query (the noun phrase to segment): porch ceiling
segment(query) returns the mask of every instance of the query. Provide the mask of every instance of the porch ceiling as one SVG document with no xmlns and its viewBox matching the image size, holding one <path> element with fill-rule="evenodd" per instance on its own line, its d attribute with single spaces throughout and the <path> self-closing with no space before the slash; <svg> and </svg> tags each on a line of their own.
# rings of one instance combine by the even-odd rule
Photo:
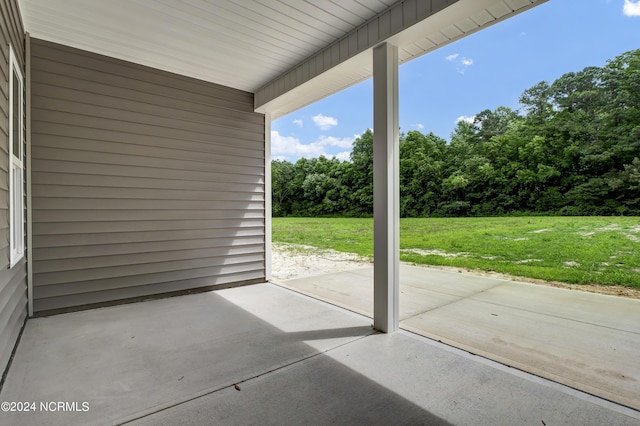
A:
<svg viewBox="0 0 640 426">
<path fill-rule="evenodd" d="M 399 46 L 400 61 L 404 62 L 546 0 L 219 0 L 19 0 L 25 29 L 34 37 L 255 93 L 257 110 L 279 116 L 370 77 L 372 72 L 368 55 L 372 46 L 390 38 Z M 351 49 L 341 51 L 339 44 L 355 37 L 356 42 Z M 303 73 L 305 63 L 309 71 Z"/>
</svg>

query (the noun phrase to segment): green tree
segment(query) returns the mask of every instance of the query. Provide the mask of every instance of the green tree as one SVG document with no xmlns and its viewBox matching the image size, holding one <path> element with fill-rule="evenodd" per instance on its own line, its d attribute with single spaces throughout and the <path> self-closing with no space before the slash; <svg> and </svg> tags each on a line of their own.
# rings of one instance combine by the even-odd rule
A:
<svg viewBox="0 0 640 426">
<path fill-rule="evenodd" d="M 352 178 L 353 190 L 351 200 L 353 207 L 351 212 L 355 215 L 371 215 L 373 212 L 373 130 L 367 129 L 361 136 L 355 139 L 350 157 L 353 165 L 353 171 Z"/>
<path fill-rule="evenodd" d="M 272 168 L 272 214 L 275 216 L 285 216 L 291 213 L 291 200 L 290 195 L 295 192 L 293 187 L 294 183 L 295 168 L 293 164 L 284 160 L 273 160 L 271 164 Z"/>
<path fill-rule="evenodd" d="M 588 67 L 576 72 L 568 72 L 551 83 L 541 82 L 524 91 L 520 98 L 523 113 L 503 106 L 493 110 L 485 109 L 476 114 L 472 123 L 459 121 L 448 142 L 432 134 L 410 131 L 400 137 L 400 207 L 402 217 L 444 215 L 449 216 L 502 214 L 532 212 L 555 214 L 640 214 L 640 49 L 617 56 L 602 67 Z M 298 160 L 295 164 L 275 160 L 272 166 L 274 215 L 336 215 L 359 216 L 373 214 L 373 131 L 367 130 L 354 141 L 350 161 L 323 158 Z"/>
<path fill-rule="evenodd" d="M 414 130 L 401 137 L 400 142 L 400 191 L 401 195 L 400 210 L 401 217 L 415 217 L 431 215 L 436 209 L 441 196 L 441 184 L 444 165 L 443 157 L 446 147 L 446 141 L 431 133 L 426 135 Z"/>
</svg>

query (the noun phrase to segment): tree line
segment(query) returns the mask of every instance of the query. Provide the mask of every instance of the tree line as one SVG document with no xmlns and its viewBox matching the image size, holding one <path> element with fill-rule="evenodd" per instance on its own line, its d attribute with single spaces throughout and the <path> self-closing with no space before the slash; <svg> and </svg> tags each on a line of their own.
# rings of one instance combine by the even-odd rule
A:
<svg viewBox="0 0 640 426">
<path fill-rule="evenodd" d="M 587 67 L 580 71 L 567 73 L 551 83 L 543 81 L 524 91 L 519 99 L 522 109 L 514 110 L 504 106 L 480 111 L 471 122 L 459 121 L 448 142 L 432 133 L 425 134 L 414 130 L 400 134 L 400 208 L 402 217 L 449 216 L 477 216 L 515 214 L 591 215 L 640 215 L 640 49 L 619 55 L 601 67 Z M 326 158 L 300 159 L 295 163 L 279 160 L 272 161 L 273 216 L 367 216 L 373 214 L 373 131 L 367 130 L 354 141 L 349 162 Z"/>
</svg>

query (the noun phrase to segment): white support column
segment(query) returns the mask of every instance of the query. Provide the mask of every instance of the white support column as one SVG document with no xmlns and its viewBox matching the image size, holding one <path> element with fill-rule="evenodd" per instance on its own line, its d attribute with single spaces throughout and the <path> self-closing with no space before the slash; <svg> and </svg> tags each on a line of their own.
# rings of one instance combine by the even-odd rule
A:
<svg viewBox="0 0 640 426">
<path fill-rule="evenodd" d="M 271 263 L 272 257 L 272 203 L 271 150 L 271 118 L 269 112 L 265 116 L 265 178 L 264 187 L 265 192 L 264 196 L 265 200 L 265 221 L 265 278 L 268 282 L 272 277 L 272 267 Z"/>
<path fill-rule="evenodd" d="M 398 102 L 398 48 L 386 42 L 373 49 L 373 58 L 374 150 L 374 322 L 374 328 L 387 333 L 396 331 L 399 326 L 399 133 Z"/>
</svg>

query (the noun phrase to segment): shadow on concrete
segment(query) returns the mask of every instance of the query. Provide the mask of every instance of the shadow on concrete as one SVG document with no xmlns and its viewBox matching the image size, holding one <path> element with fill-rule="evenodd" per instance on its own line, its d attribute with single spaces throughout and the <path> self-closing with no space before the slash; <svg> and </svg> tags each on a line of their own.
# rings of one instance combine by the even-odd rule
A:
<svg viewBox="0 0 640 426">
<path fill-rule="evenodd" d="M 289 295 L 254 285 L 255 297 L 248 288 L 241 290 L 243 307 L 215 292 L 65 314 L 29 321 L 0 398 L 4 401 L 57 401 L 89 403 L 89 411 L 2 413 L 2 423 L 14 425 L 69 425 L 143 423 L 156 424 L 377 424 L 414 424 L 447 425 L 443 419 L 330 357 L 326 353 L 372 334 L 368 321 L 316 302 Z M 259 315 L 250 314 L 251 306 Z"/>
</svg>

